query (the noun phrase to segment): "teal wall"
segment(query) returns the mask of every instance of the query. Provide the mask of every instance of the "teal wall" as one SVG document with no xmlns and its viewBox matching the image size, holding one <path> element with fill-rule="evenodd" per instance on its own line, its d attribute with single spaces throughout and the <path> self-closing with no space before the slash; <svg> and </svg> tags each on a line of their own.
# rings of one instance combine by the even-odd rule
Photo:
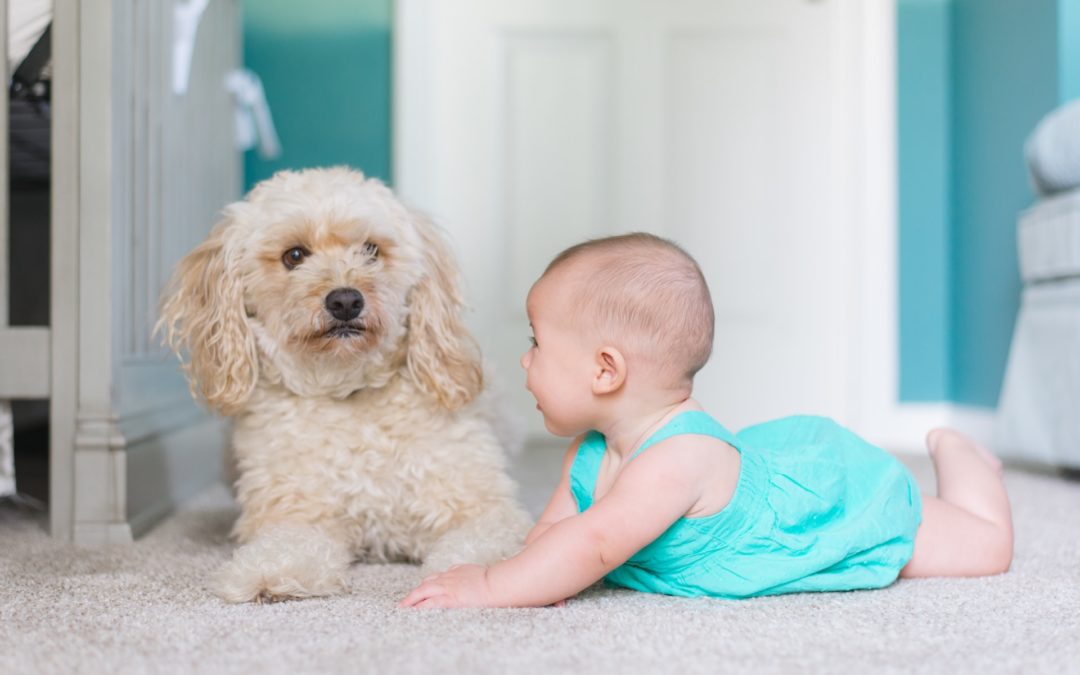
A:
<svg viewBox="0 0 1080 675">
<path fill-rule="evenodd" d="M 1016 215 L 1034 201 L 1023 159 L 1023 142 L 1040 119 L 1058 104 L 1057 0 L 956 0 L 953 37 L 954 95 L 953 116 L 954 168 L 954 247 L 952 356 L 953 399 L 965 404 L 996 407 L 1019 300 L 1020 287 L 1016 246 Z"/>
<path fill-rule="evenodd" d="M 1062 101 L 1080 98 L 1080 0 L 1060 0 L 1059 9 L 1058 39 L 1059 43 L 1059 62 L 1061 66 L 1061 80 L 1060 97 Z"/>
<path fill-rule="evenodd" d="M 346 164 L 387 181 L 391 181 L 391 54 L 392 0 L 245 0 L 244 5 L 244 63 L 261 77 L 283 150 L 281 157 L 267 162 L 250 150 L 245 156 L 245 184 L 247 188 L 280 169 Z"/>
<path fill-rule="evenodd" d="M 900 319 L 899 323 L 900 397 L 906 401 L 938 401 L 952 398 L 950 370 L 951 339 L 950 258 L 952 210 L 951 81 L 951 0 L 903 0 L 898 4 L 897 27 L 898 126 L 899 232 Z"/>
<path fill-rule="evenodd" d="M 1017 213 L 1034 201 L 1023 159 L 1023 142 L 1039 119 L 1075 90 L 1063 59 L 1074 53 L 1080 30 L 1063 25 L 1079 0 L 900 0 L 898 4 L 898 97 L 900 245 L 900 400 L 907 401 L 947 400 L 974 406 L 996 407 L 1019 300 L 1020 285 L 1016 260 L 1015 227 Z"/>
</svg>

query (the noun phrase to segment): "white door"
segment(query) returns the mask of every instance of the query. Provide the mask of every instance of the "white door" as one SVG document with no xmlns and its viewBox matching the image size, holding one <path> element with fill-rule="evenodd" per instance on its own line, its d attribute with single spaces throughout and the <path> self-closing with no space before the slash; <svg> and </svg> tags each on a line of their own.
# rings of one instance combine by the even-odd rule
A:
<svg viewBox="0 0 1080 675">
<path fill-rule="evenodd" d="M 556 251 L 588 237 L 643 229 L 675 239 L 698 259 L 711 286 L 718 326 L 712 360 L 697 378 L 696 396 L 731 429 L 797 411 L 847 417 L 851 392 L 853 313 L 857 296 L 852 275 L 850 153 L 855 144 L 845 52 L 851 29 L 843 8 L 855 0 L 399 0 L 396 33 L 396 186 L 407 202 L 430 213 L 450 232 L 464 267 L 473 326 L 486 355 L 533 434 L 543 432 L 518 364 L 529 331 L 523 305 L 529 287 Z"/>
</svg>

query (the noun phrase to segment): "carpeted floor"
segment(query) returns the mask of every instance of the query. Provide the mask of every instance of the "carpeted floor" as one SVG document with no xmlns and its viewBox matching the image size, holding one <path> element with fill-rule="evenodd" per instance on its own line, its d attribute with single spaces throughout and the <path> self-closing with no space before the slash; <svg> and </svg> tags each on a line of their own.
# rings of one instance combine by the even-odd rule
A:
<svg viewBox="0 0 1080 675">
<path fill-rule="evenodd" d="M 417 569 L 406 565 L 354 566 L 348 596 L 271 605 L 226 606 L 204 588 L 208 576 L 231 553 L 226 534 L 236 511 L 224 487 L 211 489 L 134 545 L 94 550 L 57 543 L 44 536 L 41 514 L 0 505 L 0 673 L 328 673 L 778 672 L 1080 673 L 1080 484 L 1054 475 L 1009 467 L 1006 480 L 1014 503 L 1017 538 L 1015 563 L 1011 572 L 996 578 L 902 581 L 882 591 L 784 596 L 743 601 L 687 600 L 595 587 L 559 609 L 415 611 L 394 609 L 395 602 L 418 580 Z M 517 461 L 525 499 L 534 510 L 541 505 L 558 465 L 558 455 L 533 452 Z M 928 461 L 909 459 L 924 487 L 932 485 Z"/>
</svg>

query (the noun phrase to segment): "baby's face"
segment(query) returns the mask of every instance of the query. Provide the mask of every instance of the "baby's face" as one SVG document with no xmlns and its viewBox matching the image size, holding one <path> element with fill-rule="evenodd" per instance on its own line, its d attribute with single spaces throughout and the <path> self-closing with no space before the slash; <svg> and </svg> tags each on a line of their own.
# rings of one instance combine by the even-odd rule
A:
<svg viewBox="0 0 1080 675">
<path fill-rule="evenodd" d="M 590 382 L 595 372 L 593 351 L 585 337 L 588 333 L 572 323 L 568 299 L 557 270 L 552 276 L 542 278 L 532 289 L 527 300 L 527 310 L 532 330 L 530 347 L 521 358 L 521 365 L 526 371 L 526 387 L 536 400 L 548 430 L 558 436 L 573 437 L 593 427 L 593 401 Z"/>
</svg>

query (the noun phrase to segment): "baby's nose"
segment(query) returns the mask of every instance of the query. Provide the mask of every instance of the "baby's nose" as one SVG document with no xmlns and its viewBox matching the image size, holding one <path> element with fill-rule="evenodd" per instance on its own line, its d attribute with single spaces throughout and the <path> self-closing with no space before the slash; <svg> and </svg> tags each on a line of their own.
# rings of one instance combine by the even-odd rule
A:
<svg viewBox="0 0 1080 675">
<path fill-rule="evenodd" d="M 528 369 L 530 361 L 531 350 L 525 352 L 522 356 L 520 360 L 520 364 L 524 369 Z"/>
</svg>

